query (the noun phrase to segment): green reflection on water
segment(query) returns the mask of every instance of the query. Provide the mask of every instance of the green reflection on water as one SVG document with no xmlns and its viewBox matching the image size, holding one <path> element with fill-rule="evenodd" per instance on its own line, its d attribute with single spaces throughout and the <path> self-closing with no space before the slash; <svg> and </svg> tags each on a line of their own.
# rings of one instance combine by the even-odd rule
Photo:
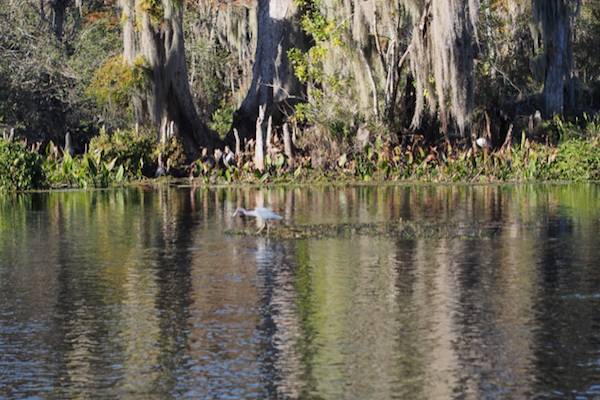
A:
<svg viewBox="0 0 600 400">
<path fill-rule="evenodd" d="M 509 399 L 558 390 L 583 392 L 592 367 L 557 380 L 534 381 L 554 370 L 593 362 L 598 350 L 594 295 L 599 293 L 597 238 L 600 208 L 597 184 L 576 185 L 476 186 L 417 186 L 209 189 L 144 188 L 104 191 L 74 191 L 28 194 L 0 194 L 0 340 L 12 361 L 1 372 L 16 390 L 40 396 L 158 398 L 188 396 L 270 398 L 281 392 L 292 398 L 446 398 L 503 394 Z M 287 217 L 283 224 L 361 223 L 392 220 L 484 223 L 497 222 L 493 238 L 463 240 L 459 238 L 415 239 L 360 237 L 281 241 L 259 237 L 232 238 L 222 234 L 225 230 L 254 223 L 230 218 L 237 206 L 252 208 L 266 204 Z M 9 397 L 6 386 L 0 386 L 0 397 Z M 42 382 L 34 377 L 51 376 Z M 551 343 L 553 352 L 543 350 Z M 560 334 L 550 335 L 557 326 Z"/>
</svg>

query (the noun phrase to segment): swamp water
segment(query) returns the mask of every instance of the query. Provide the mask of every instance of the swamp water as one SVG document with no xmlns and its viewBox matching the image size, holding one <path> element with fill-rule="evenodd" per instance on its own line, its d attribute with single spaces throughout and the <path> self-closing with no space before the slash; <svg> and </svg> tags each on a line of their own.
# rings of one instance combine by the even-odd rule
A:
<svg viewBox="0 0 600 400">
<path fill-rule="evenodd" d="M 463 399 L 600 399 L 600 185 L 311 187 L 261 189 L 139 188 L 105 191 L 71 191 L 0 196 L 0 399 Z M 255 219 L 230 218 L 236 207 L 254 208 L 265 204 L 286 218 L 272 224 L 270 238 L 241 233 L 257 230 Z M 383 231 L 389 221 L 450 228 L 433 232 L 415 230 L 410 234 Z M 320 227 L 330 227 L 346 223 L 346 235 L 319 235 Z M 276 233 L 305 227 L 315 233 L 292 239 Z M 375 224 L 377 232 L 352 229 L 362 224 Z"/>
</svg>

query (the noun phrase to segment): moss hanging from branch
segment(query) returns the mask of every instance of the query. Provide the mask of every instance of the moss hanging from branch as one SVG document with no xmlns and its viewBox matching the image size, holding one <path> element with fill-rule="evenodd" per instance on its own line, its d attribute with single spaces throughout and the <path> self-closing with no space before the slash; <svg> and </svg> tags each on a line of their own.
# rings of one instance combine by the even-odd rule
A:
<svg viewBox="0 0 600 400">
<path fill-rule="evenodd" d="M 137 118 L 149 120 L 157 130 L 158 137 L 165 137 L 166 126 L 174 126 L 172 130 L 182 142 L 188 156 L 195 161 L 200 155 L 199 146 L 207 147 L 212 146 L 216 137 L 199 119 L 190 91 L 185 54 L 183 26 L 183 0 L 143 0 L 136 4 L 129 0 L 122 0 L 124 24 L 124 60 L 129 64 L 140 55 L 144 56 L 152 71 L 152 88 L 142 93 L 133 93 L 132 105 L 136 108 L 133 113 Z"/>
<path fill-rule="evenodd" d="M 294 55 L 296 72 L 302 81 L 308 79 L 308 90 L 318 90 L 326 109 L 320 109 L 320 113 L 330 117 L 342 112 L 351 112 L 355 119 L 367 119 L 379 117 L 385 111 L 387 116 L 391 115 L 390 110 L 394 108 L 395 95 L 400 77 L 398 62 L 400 55 L 404 53 L 408 44 L 401 39 L 406 35 L 406 14 L 400 0 L 382 2 L 374 0 L 352 1 L 321 0 L 297 2 L 304 10 L 302 23 L 304 31 L 312 37 L 312 46 L 302 59 L 298 51 Z M 380 109 L 382 104 L 386 105 L 385 110 Z"/>
<path fill-rule="evenodd" d="M 416 107 L 412 124 L 414 129 L 421 124 L 423 111 L 427 108 L 430 114 L 437 113 L 445 135 L 452 119 L 462 135 L 471 121 L 474 100 L 473 99 L 474 87 L 472 38 L 475 34 L 479 4 L 478 0 L 453 1 L 449 0 L 407 0 L 414 23 L 412 38 L 411 65 L 412 72 L 416 80 Z"/>
</svg>

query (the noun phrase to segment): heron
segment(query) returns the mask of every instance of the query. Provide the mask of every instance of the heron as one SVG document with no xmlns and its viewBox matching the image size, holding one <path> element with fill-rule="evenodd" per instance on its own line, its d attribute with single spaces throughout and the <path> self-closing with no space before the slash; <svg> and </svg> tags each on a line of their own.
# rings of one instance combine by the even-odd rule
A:
<svg viewBox="0 0 600 400">
<path fill-rule="evenodd" d="M 246 216 L 250 216 L 264 221 L 265 223 L 257 232 L 258 235 L 263 229 L 266 224 L 267 228 L 267 237 L 269 234 L 269 221 L 274 219 L 279 220 L 284 220 L 283 216 L 280 215 L 268 208 L 263 207 L 259 207 L 254 210 L 248 211 L 244 208 L 237 208 L 234 213 L 232 217 L 236 217 L 238 214 L 242 214 Z"/>
<path fill-rule="evenodd" d="M 75 153 L 73 147 L 70 131 L 67 131 L 65 137 L 65 144 L 64 151 L 65 155 L 67 153 L 72 157 L 73 157 Z"/>
<path fill-rule="evenodd" d="M 225 146 L 225 150 L 223 156 L 223 162 L 226 168 L 229 169 L 230 167 L 234 165 L 235 159 L 235 154 L 234 152 L 230 150 L 229 146 Z"/>
<path fill-rule="evenodd" d="M 215 160 L 213 157 L 208 155 L 208 151 L 207 148 L 203 148 L 202 151 L 201 161 L 204 175 L 207 176 L 209 175 L 211 171 L 215 166 L 216 165 Z"/>
<path fill-rule="evenodd" d="M 167 175 L 165 170 L 162 166 L 158 166 L 155 174 L 155 178 L 159 178 L 159 177 Z"/>
</svg>

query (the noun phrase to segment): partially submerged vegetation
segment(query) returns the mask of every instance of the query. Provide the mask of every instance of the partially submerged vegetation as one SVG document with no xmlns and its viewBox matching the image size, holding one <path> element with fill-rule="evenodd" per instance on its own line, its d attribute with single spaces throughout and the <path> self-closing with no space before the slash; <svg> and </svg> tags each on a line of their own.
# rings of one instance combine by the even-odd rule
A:
<svg viewBox="0 0 600 400">
<path fill-rule="evenodd" d="M 268 237 L 280 239 L 326 239 L 353 238 L 366 236 L 373 237 L 393 238 L 402 240 L 419 239 L 434 239 L 485 240 L 501 235 L 511 228 L 503 222 L 485 220 L 455 221 L 428 221 L 422 219 L 418 221 L 406 221 L 401 219 L 394 221 L 368 222 L 354 222 L 315 224 L 293 224 L 289 225 L 279 224 L 271 227 Z M 225 234 L 237 237 L 254 236 L 267 236 L 264 231 L 257 231 L 256 227 L 249 224 L 246 228 L 225 230 Z M 523 221 L 523 227 L 533 228 L 553 224 L 549 221 L 533 221 L 528 223 Z"/>
<path fill-rule="evenodd" d="M 380 237 L 392 237 L 400 239 L 431 238 L 431 239 L 450 238 L 460 239 L 489 238 L 497 234 L 503 228 L 497 224 L 484 223 L 475 220 L 472 224 L 459 223 L 449 224 L 445 222 L 419 222 L 398 220 L 400 221 L 392 221 L 365 223 L 313 224 L 309 225 L 278 226 L 270 229 L 269 236 L 281 239 L 315 239 L 338 238 L 349 238 L 361 236 Z M 234 229 L 225 231 L 225 233 L 234 236 L 248 236 L 261 235 L 254 227 L 244 229 Z"/>
</svg>

